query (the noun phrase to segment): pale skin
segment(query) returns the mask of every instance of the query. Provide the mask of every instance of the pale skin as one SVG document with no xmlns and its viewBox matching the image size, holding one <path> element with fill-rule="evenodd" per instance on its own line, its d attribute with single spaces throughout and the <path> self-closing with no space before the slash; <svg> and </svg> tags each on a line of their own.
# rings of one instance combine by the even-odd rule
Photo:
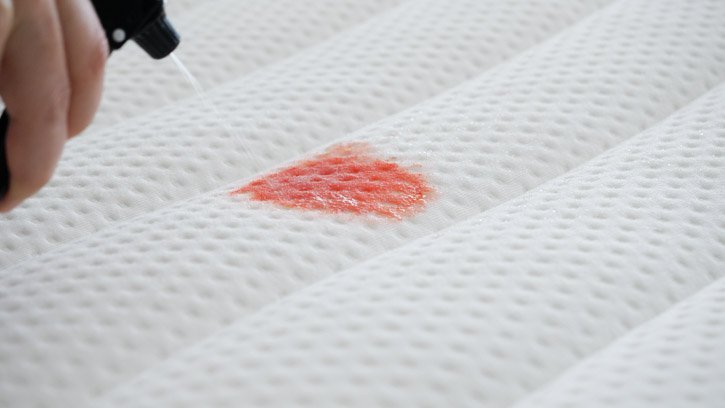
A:
<svg viewBox="0 0 725 408">
<path fill-rule="evenodd" d="M 0 212 L 8 212 L 43 187 L 51 178 L 66 141 L 79 133 L 89 125 L 98 107 L 101 95 L 105 65 L 109 51 L 105 35 L 90 0 L 0 0 L 0 94 L 11 119 L 7 134 L 6 151 L 11 178 L 9 191 L 0 201 Z"/>
</svg>

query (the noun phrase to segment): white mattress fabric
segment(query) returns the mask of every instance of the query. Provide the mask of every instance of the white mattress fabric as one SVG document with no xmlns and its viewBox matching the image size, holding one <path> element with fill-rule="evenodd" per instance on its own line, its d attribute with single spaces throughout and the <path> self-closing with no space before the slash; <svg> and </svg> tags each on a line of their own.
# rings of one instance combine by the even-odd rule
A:
<svg viewBox="0 0 725 408">
<path fill-rule="evenodd" d="M 402 0 L 307 0 L 303 2 L 295 0 L 195 0 L 171 0 L 167 8 L 170 19 L 183 39 L 175 52 L 204 88 L 211 88 L 282 59 L 364 21 L 402 2 Z M 150 58 L 138 47 L 128 46 L 114 53 L 108 62 L 104 92 L 99 111 L 86 134 L 91 134 L 99 129 L 144 114 L 149 114 L 161 107 L 193 95 L 195 90 L 170 58 L 158 61 Z"/>
<path fill-rule="evenodd" d="M 215 112 L 197 98 L 171 105 L 158 112 L 77 139 L 67 148 L 54 179 L 41 193 L 0 221 L 0 228 L 5 232 L 0 243 L 0 267 L 4 267 L 122 220 L 155 210 L 269 168 L 437 94 L 536 44 L 601 6 L 602 0 L 515 1 L 509 2 L 470 0 L 409 2 L 291 58 L 217 88 L 209 98 L 220 111 Z"/>
<path fill-rule="evenodd" d="M 386 1 L 357 14 L 361 24 L 322 40 L 323 33 L 250 69 L 226 70 L 210 96 L 220 115 L 194 97 L 172 102 L 147 114 L 94 129 L 69 145 L 52 184 L 0 222 L 0 406 L 199 407 L 267 407 L 586 406 L 719 407 L 725 382 L 723 353 L 722 284 L 713 284 L 725 271 L 725 83 L 725 7 L 721 0 L 532 1 L 418 0 L 395 5 Z M 228 193 L 258 177 L 344 143 L 365 143 L 376 153 L 425 175 L 435 192 L 422 212 L 401 220 L 294 210 Z M 290 31 L 281 23 L 259 34 L 267 39 Z M 204 22 L 196 30 L 228 30 Z"/>
<path fill-rule="evenodd" d="M 674 407 L 720 407 L 725 399 L 725 387 L 722 382 L 725 377 L 725 312 L 725 279 L 720 279 L 690 298 L 673 307 L 652 321 L 633 331 L 574 367 L 538 392 L 519 404 L 514 408 L 547 407 Z"/>
</svg>

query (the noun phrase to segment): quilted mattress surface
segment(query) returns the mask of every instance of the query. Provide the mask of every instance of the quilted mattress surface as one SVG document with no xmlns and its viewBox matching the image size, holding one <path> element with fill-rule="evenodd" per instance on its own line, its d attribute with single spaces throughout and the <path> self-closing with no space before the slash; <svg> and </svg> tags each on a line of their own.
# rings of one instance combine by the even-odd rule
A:
<svg viewBox="0 0 725 408">
<path fill-rule="evenodd" d="M 644 407 L 725 407 L 725 0 L 171 0 L 167 7 L 183 38 L 177 54 L 208 92 L 201 99 L 170 59 L 152 61 L 131 44 L 110 57 L 102 106 L 93 125 L 67 146 L 53 180 L 39 194 L 0 219 L 0 407 Z M 293 188 L 294 178 L 340 151 L 365 153 L 375 159 L 337 158 L 338 163 L 399 171 L 403 176 L 387 181 L 375 174 L 334 175 L 336 167 L 326 167 Z M 409 203 L 398 195 L 405 178 L 425 185 L 413 211 L 389 212 L 391 202 Z M 248 192 L 260 184 L 274 189 L 271 201 Z M 365 214 L 352 198 L 382 211 Z M 345 196 L 333 212 L 323 200 Z"/>
</svg>

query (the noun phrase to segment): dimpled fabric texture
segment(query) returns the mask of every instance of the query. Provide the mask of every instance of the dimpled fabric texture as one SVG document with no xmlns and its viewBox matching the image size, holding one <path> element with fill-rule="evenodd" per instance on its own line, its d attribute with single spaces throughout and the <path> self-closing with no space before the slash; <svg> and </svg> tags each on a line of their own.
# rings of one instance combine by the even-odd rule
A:
<svg viewBox="0 0 725 408">
<path fill-rule="evenodd" d="M 166 0 L 165 3 L 165 9 L 167 14 L 173 17 L 180 16 L 186 13 L 195 11 L 196 6 L 201 6 L 199 5 L 207 6 L 219 0 Z"/>
<path fill-rule="evenodd" d="M 208 98 L 219 108 L 218 114 L 196 98 L 169 105 L 156 113 L 104 129 L 88 137 L 77 138 L 67 146 L 53 180 L 38 195 L 0 220 L 0 267 L 5 267 L 112 224 L 165 206 L 276 165 L 441 92 L 535 45 L 607 3 L 601 0 L 563 0 L 540 2 L 521 0 L 507 2 L 471 0 L 430 0 L 408 2 L 297 55 L 217 88 Z M 226 129 L 220 117 L 230 125 Z"/>
<path fill-rule="evenodd" d="M 8 268 L 0 272 L 0 328 L 0 399 L 0 406 L 211 407 L 438 406 L 593 406 L 609 401 L 636 406 L 659 406 L 647 390 L 666 385 L 671 396 L 665 403 L 718 408 L 723 365 L 718 363 L 722 305 L 709 295 L 725 269 L 725 84 L 725 4 L 719 0 L 679 1 L 522 2 L 409 1 L 310 49 L 220 87 L 211 96 L 233 128 L 230 137 L 218 123 L 218 115 L 193 99 L 172 104 L 154 113 L 111 127 L 71 144 L 55 181 L 41 196 L 1 223 L 14 233 L 3 238 Z M 426 176 L 437 194 L 420 213 L 400 221 L 290 210 L 228 194 L 251 181 L 336 146 L 360 142 Z M 692 330 L 670 321 L 703 301 L 710 312 L 691 322 Z M 664 361 L 670 369 L 666 382 L 650 376 Z M 632 387 L 613 400 L 615 378 Z"/>
<path fill-rule="evenodd" d="M 208 89 L 275 62 L 328 38 L 402 2 L 402 0 L 309 0 L 302 2 L 294 0 L 204 0 L 196 1 L 169 2 L 167 11 L 182 40 L 175 53 L 195 76 L 204 89 Z M 99 111 L 85 134 L 89 135 L 102 128 L 141 115 L 151 113 L 158 108 L 193 95 L 195 91 L 178 69 L 171 59 L 153 60 L 136 46 L 124 46 L 109 59 L 104 92 Z"/>
<path fill-rule="evenodd" d="M 725 275 L 725 153 L 725 84 L 670 118 L 573 171 L 511 201 L 462 222 L 434 236 L 424 238 L 343 271 L 263 309 L 151 369 L 108 395 L 108 407 L 203 406 L 228 407 L 240 405 L 264 407 L 508 406 L 632 328 Z M 722 393 L 722 376 L 693 389 L 702 401 L 713 400 Z M 703 355 L 722 356 L 721 347 L 704 347 L 694 352 L 681 351 L 680 365 L 696 364 Z M 670 383 L 694 381 L 675 364 L 670 371 Z M 707 340 L 684 342 L 685 348 L 708 344 Z M 712 373 L 721 375 L 723 361 L 719 361 Z M 719 327 L 723 320 L 700 316 Z M 672 337 L 657 339 L 672 346 Z"/>
<path fill-rule="evenodd" d="M 548 407 L 630 407 L 634 408 L 665 407 L 719 407 L 725 400 L 725 388 L 722 383 L 725 375 L 725 315 L 725 279 L 720 279 L 702 291 L 617 341 L 571 369 L 566 374 L 516 406 L 514 408 Z"/>
</svg>

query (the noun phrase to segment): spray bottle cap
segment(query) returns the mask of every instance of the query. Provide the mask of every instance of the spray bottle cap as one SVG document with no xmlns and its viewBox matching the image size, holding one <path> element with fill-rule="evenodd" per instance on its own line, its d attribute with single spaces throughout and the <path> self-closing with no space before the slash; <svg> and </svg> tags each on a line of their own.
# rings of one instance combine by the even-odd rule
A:
<svg viewBox="0 0 725 408">
<path fill-rule="evenodd" d="M 160 59 L 169 55 L 178 45 L 180 41 L 180 37 L 169 21 L 163 11 L 155 20 L 148 23 L 133 39 L 137 44 L 149 54 L 153 59 Z"/>
<path fill-rule="evenodd" d="M 128 40 L 133 40 L 152 57 L 156 59 L 164 58 L 178 46 L 180 38 L 167 18 L 164 9 L 164 0 L 91 0 L 101 23 L 106 33 L 111 50 L 120 49 Z"/>
</svg>

